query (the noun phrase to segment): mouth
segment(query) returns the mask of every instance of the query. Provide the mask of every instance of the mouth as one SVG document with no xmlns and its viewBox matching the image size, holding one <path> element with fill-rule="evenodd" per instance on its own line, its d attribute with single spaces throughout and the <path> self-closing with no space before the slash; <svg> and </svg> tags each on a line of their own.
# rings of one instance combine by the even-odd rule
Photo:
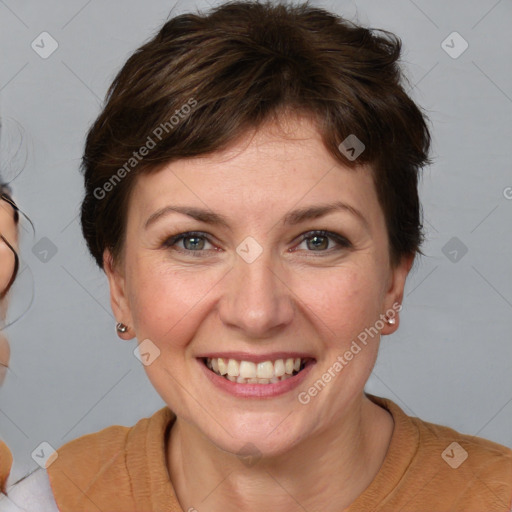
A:
<svg viewBox="0 0 512 512">
<path fill-rule="evenodd" d="M 204 357 L 200 359 L 207 369 L 219 376 L 233 383 L 251 385 L 257 384 L 262 385 L 267 385 L 276 384 L 296 376 L 309 366 L 315 363 L 315 359 L 308 357 L 296 357 L 280 358 L 272 360 L 270 359 L 258 362 L 241 359 L 237 359 L 217 357 Z"/>
</svg>

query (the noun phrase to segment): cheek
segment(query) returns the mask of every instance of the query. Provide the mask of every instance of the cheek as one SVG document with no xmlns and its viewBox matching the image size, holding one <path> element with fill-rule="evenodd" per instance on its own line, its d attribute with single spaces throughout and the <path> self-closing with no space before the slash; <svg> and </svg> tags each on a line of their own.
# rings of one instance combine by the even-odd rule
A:
<svg viewBox="0 0 512 512">
<path fill-rule="evenodd" d="M 374 323 L 380 312 L 381 299 L 380 290 L 376 285 L 376 269 L 366 265 L 365 268 L 354 267 L 350 268 L 325 269 L 323 274 L 318 273 L 300 281 L 296 286 L 296 293 L 305 307 L 309 317 L 318 320 L 318 326 L 326 333 L 326 339 L 331 340 L 337 345 L 345 343 L 356 337 L 363 330 Z"/>
<path fill-rule="evenodd" d="M 4 291 L 8 284 L 11 278 L 14 271 L 15 259 L 13 253 L 9 247 L 0 238 L 0 294 Z"/>
<path fill-rule="evenodd" d="M 134 327 L 140 340 L 148 338 L 162 349 L 171 350 L 187 345 L 197 329 L 200 322 L 199 318 L 208 298 L 208 294 L 222 276 L 217 276 L 217 273 L 206 270 L 202 271 L 196 268 L 182 269 L 170 269 L 168 265 L 140 261 L 132 268 L 129 292 L 131 309 Z"/>
</svg>

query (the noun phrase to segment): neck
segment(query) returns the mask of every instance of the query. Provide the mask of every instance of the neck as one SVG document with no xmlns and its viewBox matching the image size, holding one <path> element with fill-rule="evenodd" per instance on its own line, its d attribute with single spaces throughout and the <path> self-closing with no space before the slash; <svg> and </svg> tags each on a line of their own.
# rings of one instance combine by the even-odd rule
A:
<svg viewBox="0 0 512 512">
<path fill-rule="evenodd" d="M 265 510 L 272 502 L 272 508 L 285 512 L 304 510 L 340 511 L 349 506 L 370 484 L 383 462 L 393 431 L 392 416 L 361 393 L 351 404 L 346 413 L 326 430 L 305 440 L 280 456 L 263 458 L 250 465 L 245 465 L 238 456 L 219 449 L 189 424 L 177 419 L 171 431 L 167 461 L 169 472 L 178 499 L 184 511 L 197 509 L 202 512 L 222 510 L 227 512 L 243 510 L 248 512 Z"/>
</svg>

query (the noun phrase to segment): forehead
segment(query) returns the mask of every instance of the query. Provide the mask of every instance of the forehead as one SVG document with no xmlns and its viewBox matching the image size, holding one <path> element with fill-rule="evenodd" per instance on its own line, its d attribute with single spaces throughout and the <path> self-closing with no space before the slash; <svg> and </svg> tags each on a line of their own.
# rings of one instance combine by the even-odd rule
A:
<svg viewBox="0 0 512 512">
<path fill-rule="evenodd" d="M 281 215 L 282 211 L 296 205 L 300 206 L 344 200 L 362 205 L 366 209 L 378 206 L 371 171 L 366 167 L 348 168 L 329 153 L 314 122 L 306 117 L 287 117 L 248 132 L 226 149 L 207 155 L 179 160 L 166 165 L 156 172 L 141 175 L 137 177 L 132 198 L 134 207 L 140 215 L 150 215 L 153 210 L 165 207 L 168 203 L 193 205 L 225 211 L 236 209 L 239 215 L 264 214 L 268 217 L 272 212 Z"/>
</svg>

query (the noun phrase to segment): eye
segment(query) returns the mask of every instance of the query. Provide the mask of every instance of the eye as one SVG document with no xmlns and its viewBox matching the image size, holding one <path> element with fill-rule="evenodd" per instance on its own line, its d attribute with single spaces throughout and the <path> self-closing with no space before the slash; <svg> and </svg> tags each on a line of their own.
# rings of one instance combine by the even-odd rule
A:
<svg viewBox="0 0 512 512">
<path fill-rule="evenodd" d="M 185 232 L 169 237 L 164 241 L 163 245 L 168 248 L 175 247 L 177 246 L 177 250 L 187 253 L 204 252 L 204 250 L 212 250 L 204 246 L 208 244 L 212 245 L 205 233 L 200 232 Z M 183 244 L 180 246 L 177 244 Z"/>
<path fill-rule="evenodd" d="M 302 235 L 300 243 L 293 251 L 299 249 L 301 245 L 305 243 L 308 252 L 331 252 L 349 248 L 353 245 L 346 238 L 338 234 L 332 232 L 321 230 L 314 230 L 306 233 Z M 330 246 L 334 245 L 334 247 Z"/>
<path fill-rule="evenodd" d="M 305 244 L 306 252 L 313 252 L 330 253 L 352 247 L 352 243 L 344 237 L 336 233 L 322 230 L 306 232 L 302 235 L 298 246 L 294 247 L 290 252 L 294 252 L 301 249 L 300 245 Z M 198 256 L 207 251 L 217 250 L 208 237 L 207 233 L 191 231 L 177 234 L 165 239 L 161 246 L 168 248 L 172 248 L 183 253 Z"/>
</svg>

